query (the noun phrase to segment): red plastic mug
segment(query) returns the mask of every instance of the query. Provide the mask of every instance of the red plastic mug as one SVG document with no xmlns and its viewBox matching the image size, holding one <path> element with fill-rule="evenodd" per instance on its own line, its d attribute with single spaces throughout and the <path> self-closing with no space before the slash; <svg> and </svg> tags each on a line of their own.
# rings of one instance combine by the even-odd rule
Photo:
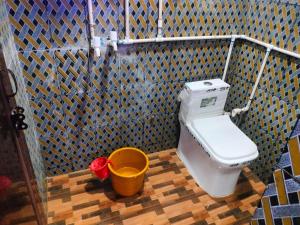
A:
<svg viewBox="0 0 300 225">
<path fill-rule="evenodd" d="M 92 162 L 89 167 L 90 169 L 99 179 L 104 180 L 108 178 L 110 174 L 109 168 L 108 167 L 108 163 L 110 163 L 112 162 L 105 157 L 99 157 L 92 161 Z"/>
</svg>

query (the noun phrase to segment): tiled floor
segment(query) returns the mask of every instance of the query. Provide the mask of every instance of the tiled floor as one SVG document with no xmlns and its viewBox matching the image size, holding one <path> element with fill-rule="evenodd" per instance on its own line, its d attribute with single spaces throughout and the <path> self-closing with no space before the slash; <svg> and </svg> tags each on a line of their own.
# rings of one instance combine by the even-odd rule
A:
<svg viewBox="0 0 300 225">
<path fill-rule="evenodd" d="M 24 182 L 16 182 L 12 184 L 9 192 L 5 194 L 5 199 L 3 193 L 0 193 L 0 225 L 37 225 L 36 220 L 31 202 L 28 195 L 26 186 Z"/>
<path fill-rule="evenodd" d="M 175 149 L 172 149 L 149 155 L 150 161 L 150 168 L 147 174 L 144 190 L 142 194 L 127 198 L 116 196 L 111 187 L 109 181 L 102 183 L 87 170 L 55 177 L 49 179 L 49 195 L 48 210 L 49 208 L 48 220 L 49 224 L 54 225 L 72 224 L 76 225 L 83 224 L 131 224 L 135 225 L 142 224 L 197 224 L 201 225 L 208 224 L 248 224 L 248 223 L 266 186 L 256 178 L 247 167 L 245 168 L 239 180 L 235 194 L 227 198 L 221 199 L 213 199 L 202 190 L 194 181 L 175 153 Z"/>
</svg>

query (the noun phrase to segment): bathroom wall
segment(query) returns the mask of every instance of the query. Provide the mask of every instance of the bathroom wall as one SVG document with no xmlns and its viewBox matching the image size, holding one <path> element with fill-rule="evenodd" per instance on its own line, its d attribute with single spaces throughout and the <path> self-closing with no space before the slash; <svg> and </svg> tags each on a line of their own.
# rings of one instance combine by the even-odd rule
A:
<svg viewBox="0 0 300 225">
<path fill-rule="evenodd" d="M 299 162 L 300 156 L 300 121 L 298 120 L 297 124 L 291 136 L 287 146 L 286 146 L 278 164 L 276 165 L 276 169 L 268 183 L 267 188 L 264 194 L 252 220 L 252 224 L 295 224 L 293 225 L 300 224 L 300 166 Z"/>
<path fill-rule="evenodd" d="M 48 176 L 86 168 L 94 157 L 107 155 L 114 149 L 124 146 L 137 146 L 148 152 L 165 149 L 177 146 L 179 130 L 177 117 L 178 105 L 176 98 L 184 83 L 188 81 L 220 77 L 222 76 L 229 45 L 229 41 L 212 41 L 161 43 L 120 46 L 118 52 L 114 53 L 109 49 L 103 52 L 100 58 L 93 57 L 88 53 L 87 0 L 69 1 L 22 1 L 7 0 L 11 24 L 23 71 L 31 106 L 34 110 L 34 117 L 38 132 L 39 139 Z M 163 32 L 164 36 L 229 34 L 239 33 L 241 22 L 246 22 L 242 13 L 246 5 L 240 1 L 180 1 L 166 0 L 164 4 L 164 24 Z M 130 37 L 135 38 L 155 37 L 157 31 L 156 24 L 158 13 L 158 0 L 132 1 L 130 3 Z M 124 38 L 124 10 L 122 1 L 112 0 L 93 0 L 96 35 L 107 36 L 110 30 L 117 30 L 119 38 Z"/>
<path fill-rule="evenodd" d="M 249 112 L 240 119 L 240 127 L 258 146 L 260 155 L 251 166 L 254 171 L 266 184 L 270 175 L 271 175 L 289 136 L 292 128 L 295 124 L 299 110 L 300 96 L 299 89 L 300 67 L 300 61 L 276 52 L 272 51 L 269 57 Z M 242 32 L 249 36 L 295 52 L 300 53 L 299 45 L 300 41 L 299 33 L 300 27 L 300 4 L 296 1 L 249 1 L 246 7 L 246 13 L 247 22 L 242 27 Z M 248 42 L 238 42 L 235 46 L 228 74 L 227 82 L 231 84 L 231 88 L 226 106 L 227 111 L 233 108 L 245 106 L 245 102 L 249 97 L 265 54 L 266 49 Z"/>
<path fill-rule="evenodd" d="M 18 54 L 15 46 L 14 39 L 12 32 L 11 33 L 10 23 L 7 10 L 6 9 L 6 4 L 4 0 L 0 0 L 0 43 L 2 47 L 5 60 L 7 68 L 13 71 L 16 76 L 18 87 L 18 92 L 15 98 L 17 105 L 22 106 L 25 110 L 24 114 L 26 118 L 25 121 L 29 126 L 24 132 L 26 141 L 28 148 L 29 153 L 35 176 L 35 180 L 37 184 L 39 193 L 43 203 L 46 203 L 46 175 L 45 171 L 42 157 L 39 144 L 37 141 L 37 136 L 35 127 L 35 123 L 33 119 L 33 115 L 32 110 L 30 107 L 28 97 L 26 91 L 26 86 L 22 72 L 22 68 L 18 59 Z M 9 177 L 14 181 L 18 181 L 22 175 L 22 171 L 20 171 L 20 167 L 17 155 L 11 151 L 10 143 L 1 143 L 2 147 L 0 153 L 0 157 L 3 162 L 4 159 L 4 163 L 0 163 L 0 172 L 3 176 L 8 174 L 13 177 Z M 10 165 L 9 168 L 5 168 L 5 165 Z M 46 204 L 43 205 L 46 207 Z"/>
<path fill-rule="evenodd" d="M 88 48 L 87 8 L 85 0 L 77 1 L 19 1 L 7 0 L 7 5 L 10 15 L 10 20 L 26 84 L 31 106 L 34 110 L 34 116 L 44 160 L 48 176 L 86 168 L 92 159 L 100 155 L 108 155 L 113 149 L 128 145 L 139 147 L 149 152 L 176 147 L 179 132 L 177 119 L 178 105 L 176 98 L 184 82 L 218 77 L 222 76 L 229 45 L 229 41 L 213 41 L 160 43 L 120 46 L 117 54 L 108 49 L 98 59 L 89 55 Z M 243 33 L 278 46 L 299 52 L 299 3 L 280 1 L 224 1 L 178 1 L 164 0 L 163 18 L 164 22 L 163 31 L 164 36 L 202 35 Z M 295 123 L 299 102 L 299 62 L 289 57 L 272 52 L 270 56 L 250 111 L 241 118 L 240 128 L 253 140 L 258 144 L 260 156 L 250 167 L 266 182 Z M 265 53 L 265 49 L 248 42 L 237 41 L 232 56 L 227 79 L 232 86 L 226 106 L 227 111 L 237 107 L 242 107 L 250 94 Z M 93 0 L 96 35 L 107 36 L 110 30 L 117 30 L 119 38 L 124 38 L 124 14 L 123 1 L 104 0 Z M 155 37 L 156 33 L 157 9 L 157 0 L 132 1 L 130 3 L 130 37 L 135 38 Z"/>
</svg>

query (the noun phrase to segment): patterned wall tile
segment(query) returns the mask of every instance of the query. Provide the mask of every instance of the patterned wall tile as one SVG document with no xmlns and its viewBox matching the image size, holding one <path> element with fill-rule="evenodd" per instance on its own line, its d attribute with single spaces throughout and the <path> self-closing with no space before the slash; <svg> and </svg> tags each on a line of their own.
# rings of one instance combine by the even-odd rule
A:
<svg viewBox="0 0 300 225">
<path fill-rule="evenodd" d="M 258 129 L 253 141 L 257 144 L 258 149 L 259 153 L 259 157 L 252 162 L 254 163 L 251 163 L 250 167 L 259 177 L 264 183 L 267 183 L 269 178 L 271 175 L 273 171 L 273 165 L 275 165 L 278 152 L 274 150 L 277 148 L 275 140 L 273 140 L 272 136 L 268 135 L 265 131 Z M 260 169 L 264 167 L 263 171 Z"/>
<path fill-rule="evenodd" d="M 271 13 L 267 19 L 268 20 L 266 28 L 266 32 L 264 34 L 263 41 L 267 42 L 279 47 L 283 48 L 291 33 L 290 32 L 292 29 L 297 16 L 299 16 L 299 11 L 297 11 L 297 9 L 294 5 L 286 4 L 279 4 L 275 2 L 270 2 L 272 3 L 268 3 L 271 7 Z"/>
<path fill-rule="evenodd" d="M 148 2 L 147 0 L 143 1 L 133 0 L 129 0 L 129 11 L 130 17 L 129 15 L 130 27 L 130 38 L 135 39 L 139 39 L 147 38 L 148 26 L 147 27 L 148 20 L 147 22 L 148 12 Z"/>
<path fill-rule="evenodd" d="M 90 85 L 89 75 L 87 70 L 88 56 L 87 50 L 75 50 L 57 50 L 54 52 L 55 56 L 55 61 L 57 69 L 57 74 L 60 84 L 61 94 L 67 94 L 73 92 L 81 92 L 79 93 L 85 92 L 89 89 Z"/>
<path fill-rule="evenodd" d="M 269 95 L 264 89 L 258 88 L 255 93 L 254 97 L 249 110 L 247 114 L 246 115 L 245 124 L 249 123 L 253 123 L 258 126 L 258 122 L 261 116 L 265 106 L 267 103 L 267 99 L 269 99 Z M 243 128 L 243 124 L 241 124 L 242 130 Z"/>
<path fill-rule="evenodd" d="M 300 5 L 300 1 L 298 0 L 281 0 L 282 3 L 294 4 L 299 6 Z"/>
<path fill-rule="evenodd" d="M 241 108 L 245 106 L 250 94 L 249 91 L 252 87 L 252 83 L 250 83 L 233 74 L 227 74 L 227 81 L 230 85 L 230 87 L 226 103 L 225 108 L 226 111 L 230 111 L 235 108 Z"/>
<path fill-rule="evenodd" d="M 192 65 L 194 65 L 194 49 L 193 42 L 174 42 L 173 44 L 172 42 L 171 58 L 169 72 L 170 80 L 174 80 L 172 81 L 178 80 L 187 81 L 189 80 L 190 72 Z"/>
<path fill-rule="evenodd" d="M 88 47 L 87 34 L 87 16 L 86 12 L 87 2 L 84 0 L 80 0 L 76 1 L 70 0 L 63 1 L 59 0 L 48 0 L 47 10 L 49 15 L 49 20 L 51 33 L 51 37 L 53 41 L 53 47 L 59 47 L 57 48 L 66 47 Z"/>
<path fill-rule="evenodd" d="M 144 104 L 146 89 L 145 85 L 138 83 L 137 84 L 131 85 L 125 85 L 121 87 L 121 96 L 122 118 L 125 119 L 135 119 L 144 115 L 145 109 L 145 104 Z"/>
<path fill-rule="evenodd" d="M 286 148 L 277 166 L 277 168 L 269 180 L 268 187 L 265 192 L 263 197 L 262 202 L 257 209 L 253 219 L 254 223 L 258 221 L 261 223 L 266 223 L 271 222 L 277 224 L 298 224 L 299 221 L 297 215 L 298 217 L 300 210 L 299 205 L 300 197 L 299 199 L 300 184 L 299 180 L 296 179 L 295 175 L 300 175 L 300 168 L 298 162 L 300 158 L 300 146 L 299 137 L 296 136 L 290 139 Z M 265 204 L 263 204 L 267 201 L 269 204 L 267 208 Z"/>
<path fill-rule="evenodd" d="M 269 94 L 266 100 L 266 103 L 263 108 L 263 111 L 261 112 L 262 116 L 259 118 L 258 122 L 259 128 L 264 130 L 275 139 L 276 138 L 277 138 L 280 132 L 283 125 L 283 122 L 287 119 L 289 107 L 287 103 L 274 96 L 270 95 Z"/>
<path fill-rule="evenodd" d="M 87 169 L 93 159 L 94 159 L 101 156 L 97 154 L 98 152 L 98 141 L 96 136 L 96 132 L 92 129 L 88 129 L 84 129 L 68 130 L 68 135 L 69 147 L 72 154 L 72 162 L 73 168 L 75 171 L 85 169 Z"/>
<path fill-rule="evenodd" d="M 47 6 L 47 1 L 41 0 L 34 1 L 20 0 L 7 0 L 7 6 L 9 11 L 11 24 L 17 49 L 18 50 L 29 50 L 46 49 L 51 48 L 50 33 L 50 29 L 48 23 L 48 17 L 46 8 Z"/>
<path fill-rule="evenodd" d="M 216 14 L 214 18 L 215 19 L 214 24 L 217 24 L 217 34 L 220 35 L 237 34 L 239 30 L 240 24 L 239 24 L 242 17 L 239 7 L 245 7 L 243 6 L 242 5 L 243 1 L 229 0 L 231 1 L 216 1 L 214 7 L 216 10 Z M 240 4 L 241 6 L 238 5 Z"/>
<path fill-rule="evenodd" d="M 92 87 L 90 88 L 93 89 L 99 90 L 105 88 L 112 88 L 110 87 L 116 88 L 120 86 L 121 82 L 121 80 L 119 76 L 119 65 L 117 56 L 112 52 L 108 50 L 105 54 L 101 54 L 101 56 L 93 59 L 93 68 L 90 82 Z"/>
<path fill-rule="evenodd" d="M 136 120 L 134 120 L 122 121 L 121 128 L 121 134 L 124 141 L 124 146 L 136 147 L 137 148 L 143 149 L 144 145 L 143 146 L 144 128 L 144 120 L 140 119 Z"/>
<path fill-rule="evenodd" d="M 213 60 L 211 63 L 210 68 L 210 74 L 207 74 L 208 77 L 205 79 L 211 79 L 220 78 L 221 80 L 223 73 L 228 53 L 230 43 L 229 41 L 225 41 L 221 40 L 223 41 L 218 41 L 214 42 L 213 49 Z"/>
<path fill-rule="evenodd" d="M 245 79 L 248 82 L 252 82 L 254 83 L 257 77 L 263 57 L 265 53 L 265 49 L 262 48 L 254 44 L 249 42 L 245 42 L 242 46 L 240 52 L 239 51 L 240 56 L 236 65 L 236 73 L 241 79 Z"/>
<path fill-rule="evenodd" d="M 119 68 L 119 72 L 120 82 L 125 85 L 130 84 L 139 83 L 144 81 L 144 76 L 143 69 L 139 68 L 138 59 L 140 59 L 140 57 L 138 57 L 140 51 L 140 54 L 145 51 L 138 47 L 138 46 L 134 45 L 129 47 L 124 46 L 120 48 L 118 52 Z M 139 64 L 142 66 L 142 63 Z M 139 52 L 136 50 L 140 50 Z"/>
<path fill-rule="evenodd" d="M 164 122 L 165 120 L 164 127 L 163 140 L 163 144 L 162 149 L 168 149 L 172 148 L 177 147 L 179 138 L 180 131 L 180 127 L 179 123 L 178 116 L 177 114 L 172 114 L 170 115 L 165 115 Z"/>
<path fill-rule="evenodd" d="M 60 94 L 58 78 L 57 77 L 54 58 L 54 51 L 26 51 L 24 52 L 19 52 L 19 57 L 23 70 L 23 74 L 25 79 L 27 92 L 30 98 L 45 97 L 49 97 Z"/>
<path fill-rule="evenodd" d="M 97 1 L 93 1 L 93 11 L 94 21 L 96 25 L 95 28 L 95 35 L 98 36 L 103 36 L 108 37 L 110 31 L 118 31 L 119 19 L 119 9 L 121 2 L 117 0 L 95 0 Z"/>
<path fill-rule="evenodd" d="M 221 5 L 221 1 L 217 1 L 213 2 L 214 1 L 210 1 L 204 0 L 206 1 L 201 1 L 200 6 L 201 11 L 200 12 L 200 21 L 199 30 L 202 35 L 215 35 L 218 33 L 219 21 L 217 14 L 218 9 L 220 9 Z"/>
<path fill-rule="evenodd" d="M 172 44 L 168 43 L 163 43 L 157 44 L 155 43 L 148 48 L 147 53 L 147 54 L 144 59 L 145 69 L 145 80 L 152 83 L 165 81 L 171 79 L 173 79 L 172 78 L 169 72 L 171 59 L 171 48 Z"/>
<path fill-rule="evenodd" d="M 91 106 L 91 111 L 96 114 L 95 115 L 95 122 L 97 126 L 100 126 L 109 124 L 120 119 L 122 114 L 121 101 L 121 88 L 115 88 L 117 89 L 112 88 L 106 89 L 107 88 L 102 88 L 102 89 L 94 91 L 93 92 L 88 94 L 93 96 L 91 98 L 93 102 Z"/>
<path fill-rule="evenodd" d="M 157 114 L 164 114 L 166 111 L 166 105 L 167 91 L 166 87 L 163 83 L 160 83 L 156 84 L 152 84 L 146 87 L 145 104 L 145 109 L 146 113 L 150 115 Z"/>
<path fill-rule="evenodd" d="M 290 136 L 295 125 L 297 120 L 297 115 L 299 115 L 299 109 L 296 108 L 300 106 L 294 105 L 288 105 L 287 114 L 283 123 L 282 127 L 280 131 L 280 135 L 278 138 L 278 142 L 281 143 L 285 144 L 287 140 Z"/>
<path fill-rule="evenodd" d="M 32 109 L 34 115 L 33 116 L 38 134 L 41 137 L 56 136 L 63 135 L 66 131 L 66 126 L 65 115 L 63 109 L 63 104 L 60 96 L 50 96 L 43 98 L 35 98 L 30 101 L 30 105 Z"/>
<path fill-rule="evenodd" d="M 118 148 L 124 147 L 123 139 L 122 134 L 122 129 L 121 125 L 119 121 L 114 121 L 113 123 L 106 125 L 101 126 L 95 131 L 97 132 L 96 137 L 98 146 L 97 147 L 97 154 L 101 156 L 102 155 L 107 156 L 114 150 Z"/>
<path fill-rule="evenodd" d="M 59 174 L 70 172 L 72 172 L 72 153 L 68 147 L 68 138 L 66 135 L 57 137 L 56 136 L 42 137 L 39 138 L 39 142 L 41 147 L 42 154 L 47 172 L 48 177 L 49 176 L 53 176 Z"/>
<path fill-rule="evenodd" d="M 148 11 L 148 19 L 147 17 L 148 23 L 148 38 L 152 38 L 157 37 L 158 27 L 157 29 L 158 13 L 158 0 L 148 0 L 148 7 L 147 5 Z"/>
<path fill-rule="evenodd" d="M 261 2 L 251 1 L 251 2 L 249 10 L 247 17 L 247 24 L 245 28 L 245 35 L 252 37 L 259 40 L 263 40 L 263 38 L 268 26 L 268 21 L 271 16 L 272 6 L 274 3 L 269 4 L 265 4 Z"/>
<path fill-rule="evenodd" d="M 196 36 L 198 32 L 198 27 L 200 23 L 200 6 L 196 0 L 185 0 L 183 1 L 178 1 L 176 7 L 175 19 L 174 34 L 175 37 L 182 36 Z"/>
<path fill-rule="evenodd" d="M 165 0 L 167 1 L 163 1 L 163 16 L 162 14 L 163 20 L 162 18 L 163 22 L 164 25 L 162 29 L 162 36 L 165 37 L 174 37 L 175 16 L 176 12 L 177 5 L 177 1 L 169 0 Z"/>
<path fill-rule="evenodd" d="M 192 47 L 194 50 L 194 57 L 192 61 L 191 71 L 190 76 L 190 81 L 197 80 L 211 79 L 219 77 L 222 77 L 223 71 L 225 64 L 227 53 L 226 49 L 229 47 L 229 43 L 221 41 L 221 42 L 215 41 L 217 42 L 211 41 L 195 41 Z M 219 53 L 217 49 L 222 49 Z"/>
<path fill-rule="evenodd" d="M 87 127 L 95 127 L 97 124 L 96 119 L 96 115 L 94 111 L 95 103 L 95 97 L 90 93 L 69 93 L 71 94 L 62 95 L 62 106 L 65 116 L 66 125 L 69 131 L 70 130 L 79 130 L 83 129 Z"/>
<path fill-rule="evenodd" d="M 118 22 L 119 20 L 118 29 L 118 38 L 120 39 L 124 39 L 125 37 L 125 1 L 121 0 L 123 1 L 118 1 L 120 2 L 118 12 Z"/>
<path fill-rule="evenodd" d="M 180 103 L 177 99 L 180 92 L 182 90 L 185 83 L 186 82 L 165 82 L 163 87 L 161 87 L 165 90 L 166 90 L 166 112 L 168 114 L 178 113 L 179 111 Z"/>
<path fill-rule="evenodd" d="M 237 34 L 240 26 L 240 22 L 243 16 L 240 12 L 241 12 L 245 6 L 243 6 L 242 2 L 237 1 L 233 0 L 229 1 L 210 1 L 204 0 L 206 1 L 195 1 L 196 8 L 198 8 L 197 13 L 197 17 L 198 27 L 196 31 L 196 35 L 224 35 L 233 34 Z"/>
<path fill-rule="evenodd" d="M 236 40 L 234 44 L 234 49 L 233 47 L 232 53 L 230 58 L 230 62 L 228 67 L 227 74 L 236 74 L 238 69 L 237 64 L 239 60 L 240 54 L 243 44 L 244 43 L 240 40 Z M 226 82 L 230 82 L 230 77 L 227 77 L 226 80 Z"/>
<path fill-rule="evenodd" d="M 295 60 L 292 58 L 287 57 L 281 54 L 276 53 L 272 53 L 270 56 L 265 68 L 262 79 L 259 85 L 266 87 L 270 92 L 270 93 L 291 104 L 295 101 L 297 97 L 297 93 L 299 89 L 299 82 L 300 74 L 299 76 L 300 66 L 300 61 Z"/>
<path fill-rule="evenodd" d="M 149 115 L 151 116 L 146 116 L 144 120 L 144 135 L 143 140 L 144 146 L 152 145 L 156 144 L 161 146 L 162 142 L 163 144 L 163 139 L 164 125 L 163 127 L 164 121 L 162 115 Z"/>
<path fill-rule="evenodd" d="M 291 27 L 290 33 L 291 33 L 285 44 L 285 48 L 286 48 L 291 51 L 296 52 L 299 54 L 300 52 L 300 40 L 299 36 L 300 28 L 300 16 L 297 16 L 297 17 L 294 23 L 292 29 Z M 300 4 L 299 4 L 296 9 L 299 13 L 300 9 Z"/>
</svg>

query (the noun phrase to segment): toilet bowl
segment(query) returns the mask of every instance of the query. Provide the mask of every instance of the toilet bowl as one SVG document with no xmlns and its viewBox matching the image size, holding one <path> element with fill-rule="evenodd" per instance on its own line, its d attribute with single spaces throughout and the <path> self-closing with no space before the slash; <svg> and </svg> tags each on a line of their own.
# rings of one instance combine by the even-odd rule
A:
<svg viewBox="0 0 300 225">
<path fill-rule="evenodd" d="M 233 123 L 228 115 L 224 115 L 224 107 L 230 85 L 219 79 L 208 80 L 186 83 L 179 96 L 181 103 L 179 115 L 180 127 L 180 136 L 177 153 L 199 186 L 205 190 L 210 195 L 214 197 L 224 197 L 233 193 L 242 168 L 247 165 L 258 156 L 257 146 Z"/>
</svg>

